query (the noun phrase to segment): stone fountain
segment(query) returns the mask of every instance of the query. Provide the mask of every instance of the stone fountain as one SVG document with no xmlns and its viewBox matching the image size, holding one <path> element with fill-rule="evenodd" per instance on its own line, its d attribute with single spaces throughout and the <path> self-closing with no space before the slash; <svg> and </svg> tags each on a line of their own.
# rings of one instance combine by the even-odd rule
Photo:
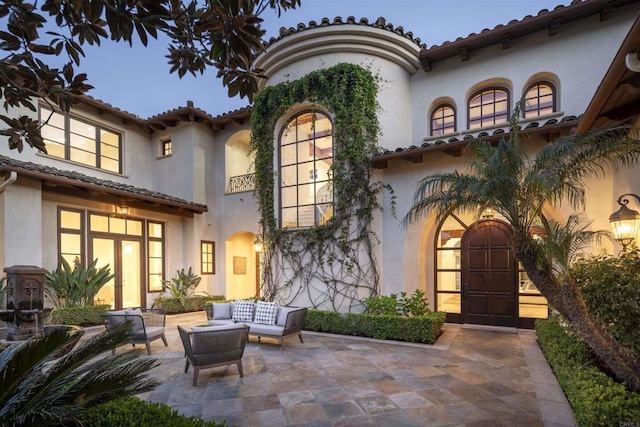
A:
<svg viewBox="0 0 640 427">
<path fill-rule="evenodd" d="M 6 338 L 7 342 L 25 340 L 29 338 L 43 336 L 45 330 L 44 319 L 51 313 L 51 308 L 44 308 L 44 276 L 48 271 L 37 266 L 15 265 L 10 267 L 6 267 L 4 271 L 7 275 L 6 300 L 6 309 L 0 310 L 0 320 L 6 322 Z"/>
</svg>

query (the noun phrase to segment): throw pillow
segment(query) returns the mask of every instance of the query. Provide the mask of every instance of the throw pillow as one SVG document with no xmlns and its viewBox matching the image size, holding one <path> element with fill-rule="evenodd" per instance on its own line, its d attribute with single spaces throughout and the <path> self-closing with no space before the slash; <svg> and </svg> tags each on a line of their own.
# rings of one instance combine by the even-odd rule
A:
<svg viewBox="0 0 640 427">
<path fill-rule="evenodd" d="M 212 303 L 213 311 L 213 320 L 231 319 L 232 315 L 231 309 L 232 303 Z"/>
<path fill-rule="evenodd" d="M 246 301 L 238 300 L 234 303 L 232 319 L 236 322 L 253 322 L 254 312 L 254 301 Z"/>
<path fill-rule="evenodd" d="M 267 325 L 276 325 L 277 307 L 277 303 L 273 302 L 258 301 L 256 308 L 254 323 L 262 324 Z"/>
</svg>

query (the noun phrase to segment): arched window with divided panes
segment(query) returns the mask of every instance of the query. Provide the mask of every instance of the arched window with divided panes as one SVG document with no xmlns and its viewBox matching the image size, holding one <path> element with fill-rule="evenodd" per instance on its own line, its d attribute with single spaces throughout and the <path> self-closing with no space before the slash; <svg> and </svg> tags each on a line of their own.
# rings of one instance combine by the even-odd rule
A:
<svg viewBox="0 0 640 427">
<path fill-rule="evenodd" d="M 313 110 L 308 110 L 297 114 L 290 119 L 283 128 L 279 138 L 280 202 L 280 222 L 282 228 L 302 228 L 322 225 L 333 216 L 333 191 L 331 166 L 333 162 L 333 125 L 329 116 L 321 111 Z"/>
<path fill-rule="evenodd" d="M 431 114 L 431 121 L 430 136 L 439 136 L 455 132 L 456 130 L 456 111 L 454 106 L 450 104 L 441 104 L 434 108 Z"/>
<path fill-rule="evenodd" d="M 468 105 L 468 128 L 473 129 L 502 124 L 507 124 L 509 117 L 509 91 L 505 88 L 497 87 L 483 89 L 475 93 L 469 98 Z"/>
<path fill-rule="evenodd" d="M 542 116 L 553 113 L 557 111 L 556 98 L 556 91 L 554 85 L 549 82 L 537 82 L 532 84 L 526 89 L 524 97 L 524 106 L 522 110 L 523 117 L 526 119 Z"/>
</svg>

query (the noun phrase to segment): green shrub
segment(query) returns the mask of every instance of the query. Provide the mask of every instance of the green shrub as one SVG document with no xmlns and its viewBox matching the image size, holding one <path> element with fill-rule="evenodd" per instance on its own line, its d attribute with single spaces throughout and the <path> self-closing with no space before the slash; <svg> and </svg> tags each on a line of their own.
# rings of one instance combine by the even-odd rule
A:
<svg viewBox="0 0 640 427">
<path fill-rule="evenodd" d="M 578 261 L 573 265 L 572 270 L 577 284 L 581 290 L 586 304 L 599 323 L 606 326 L 614 337 L 624 346 L 628 348 L 640 358 L 640 335 L 637 329 L 640 322 L 640 253 L 639 249 L 633 249 L 617 257 L 602 253 Z"/>
<path fill-rule="evenodd" d="M 388 339 L 411 342 L 428 343 L 433 344 L 439 335 L 444 322 L 445 313 L 441 312 L 429 313 L 423 316 L 404 317 L 396 315 L 390 315 L 343 313 L 309 309 L 304 329 L 314 331 L 368 337 L 386 340 Z"/>
<path fill-rule="evenodd" d="M 397 294 L 392 294 L 388 296 L 381 295 L 368 298 L 363 301 L 366 307 L 366 312 L 370 314 L 385 315 L 416 316 L 423 316 L 431 312 L 424 291 L 416 289 L 409 298 L 405 291 L 401 292 L 399 299 Z"/>
<path fill-rule="evenodd" d="M 94 407 L 84 413 L 81 419 L 85 425 L 95 427 L 110 427 L 114 426 L 123 427 L 220 427 L 226 425 L 213 422 L 207 422 L 195 417 L 188 417 L 181 415 L 175 410 L 166 405 L 158 403 L 144 401 L 134 397 L 123 398 Z"/>
<path fill-rule="evenodd" d="M 201 277 L 192 272 L 192 267 L 189 267 L 189 269 L 186 273 L 184 268 L 180 270 L 176 270 L 176 274 L 177 276 L 167 281 L 163 281 L 163 291 L 170 296 L 174 298 L 184 299 L 192 294 L 201 281 Z"/>
<path fill-rule="evenodd" d="M 588 347 L 573 334 L 568 334 L 559 323 L 556 317 L 548 319 L 540 320 L 536 322 L 538 341 L 562 388 L 573 409 L 577 423 L 581 426 L 620 426 L 640 420 L 640 394 L 627 390 L 623 384 L 617 383 L 598 368 L 589 352 Z"/>
<path fill-rule="evenodd" d="M 110 309 L 110 305 L 104 304 L 105 305 L 85 306 L 70 306 L 70 307 L 54 309 L 51 313 L 48 323 L 53 324 L 76 325 L 82 326 L 101 325 L 103 322 L 100 316 Z"/>
<path fill-rule="evenodd" d="M 73 306 L 90 306 L 94 304 L 94 300 L 100 289 L 114 277 L 108 264 L 99 269 L 95 268 L 99 259 L 96 259 L 85 268 L 81 263 L 75 263 L 73 269 L 63 257 L 61 266 L 45 275 L 45 291 L 57 309 Z"/>
<path fill-rule="evenodd" d="M 206 304 L 215 301 L 224 301 L 225 297 L 222 295 L 194 295 L 183 298 L 179 298 L 159 296 L 155 301 L 153 305 L 154 308 L 162 308 L 166 310 L 167 314 L 175 314 L 199 311 L 203 311 Z"/>
</svg>

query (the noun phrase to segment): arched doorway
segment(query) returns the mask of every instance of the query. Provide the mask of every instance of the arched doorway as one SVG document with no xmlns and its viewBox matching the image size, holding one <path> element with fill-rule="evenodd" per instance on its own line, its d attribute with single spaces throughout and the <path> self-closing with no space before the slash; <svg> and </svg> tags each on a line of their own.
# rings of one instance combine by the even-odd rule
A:
<svg viewBox="0 0 640 427">
<path fill-rule="evenodd" d="M 510 246 L 511 227 L 499 213 L 492 214 L 479 221 L 472 213 L 452 213 L 441 222 L 434 237 L 434 295 L 436 310 L 446 312 L 446 321 L 454 323 L 472 323 L 533 328 L 536 319 L 548 317 L 548 303 L 529 279 L 517 261 Z"/>
<path fill-rule="evenodd" d="M 516 326 L 518 318 L 517 291 L 518 273 L 518 267 L 511 244 L 512 229 L 508 224 L 495 220 L 483 220 L 470 227 L 462 236 L 462 322 L 467 323 L 500 326 Z"/>
</svg>

